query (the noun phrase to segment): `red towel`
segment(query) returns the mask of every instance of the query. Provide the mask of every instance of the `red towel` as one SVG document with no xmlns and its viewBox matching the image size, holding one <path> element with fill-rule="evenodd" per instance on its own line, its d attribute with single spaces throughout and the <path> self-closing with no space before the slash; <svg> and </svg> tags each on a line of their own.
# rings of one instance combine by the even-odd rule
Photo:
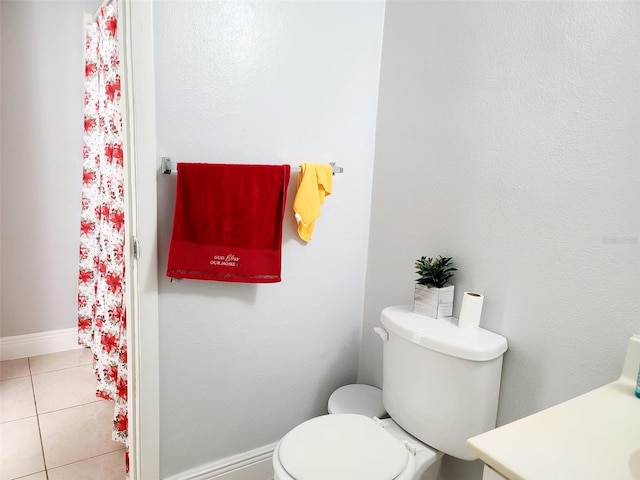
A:
<svg viewBox="0 0 640 480">
<path fill-rule="evenodd" d="M 282 225 L 290 172 L 290 165 L 257 165 L 181 163 L 178 169 L 175 206 L 172 235 L 167 268 L 167 277 L 254 283 L 273 283 L 281 281 L 281 261 Z"/>
</svg>

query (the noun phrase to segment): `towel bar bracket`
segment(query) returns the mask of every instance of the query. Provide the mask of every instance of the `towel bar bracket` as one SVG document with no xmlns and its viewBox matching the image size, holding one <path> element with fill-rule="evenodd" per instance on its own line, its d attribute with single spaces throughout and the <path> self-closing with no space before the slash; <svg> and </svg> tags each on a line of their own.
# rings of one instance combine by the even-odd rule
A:
<svg viewBox="0 0 640 480">
<path fill-rule="evenodd" d="M 175 168 L 175 166 L 170 157 L 162 157 L 162 161 L 161 170 L 163 174 L 171 174 L 172 172 Z"/>
<path fill-rule="evenodd" d="M 171 157 L 161 157 L 161 172 L 164 174 L 170 174 L 175 171 L 177 167 L 176 163 L 172 161 Z M 339 173 L 343 173 L 344 170 L 343 167 L 337 166 L 333 161 L 328 164 L 331 165 L 333 174 Z"/>
<path fill-rule="evenodd" d="M 341 167 L 336 165 L 335 162 L 329 162 L 329 164 L 332 168 L 332 174 L 334 175 L 337 173 L 343 173 L 343 167 Z"/>
</svg>

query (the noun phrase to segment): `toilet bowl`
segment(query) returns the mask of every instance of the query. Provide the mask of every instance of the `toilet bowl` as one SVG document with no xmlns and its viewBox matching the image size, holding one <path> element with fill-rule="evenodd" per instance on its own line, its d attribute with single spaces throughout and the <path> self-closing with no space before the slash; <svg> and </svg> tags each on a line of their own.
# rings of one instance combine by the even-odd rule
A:
<svg viewBox="0 0 640 480">
<path fill-rule="evenodd" d="M 316 417 L 297 426 L 281 439 L 273 454 L 274 480 L 417 480 L 423 478 L 423 474 L 432 466 L 438 467 L 442 454 L 433 450 L 404 431 L 391 419 L 379 419 L 357 414 L 341 413 Z"/>
<path fill-rule="evenodd" d="M 503 355 L 507 348 L 506 338 L 482 328 L 460 329 L 453 318 L 435 319 L 414 313 L 410 306 L 386 307 L 381 314 L 382 328 L 375 329 L 383 341 L 383 390 L 364 385 L 350 385 L 337 389 L 329 400 L 329 414 L 307 420 L 287 433 L 276 446 L 273 457 L 274 480 L 436 480 L 443 454 L 470 461 L 476 458 L 466 447 L 466 439 L 495 427 L 498 403 Z"/>
</svg>

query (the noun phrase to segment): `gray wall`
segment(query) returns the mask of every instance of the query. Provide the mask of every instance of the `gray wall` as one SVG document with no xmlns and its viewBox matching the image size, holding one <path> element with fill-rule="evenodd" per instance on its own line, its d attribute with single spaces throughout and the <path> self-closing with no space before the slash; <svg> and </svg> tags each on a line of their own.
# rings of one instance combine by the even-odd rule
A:
<svg viewBox="0 0 640 480">
<path fill-rule="evenodd" d="M 463 291 L 474 290 L 486 295 L 481 325 L 506 336 L 510 346 L 505 358 L 498 423 L 503 424 L 610 382 L 620 374 L 627 338 L 640 330 L 640 241 L 640 2 L 408 2 L 390 1 L 386 7 L 363 335 L 358 381 L 381 386 L 381 344 L 371 328 L 379 324 L 379 311 L 386 305 L 412 303 L 414 260 L 422 255 L 451 255 L 457 264 L 455 316 Z M 442 477 L 453 479 L 481 478 L 478 465 L 446 460 Z"/>
<path fill-rule="evenodd" d="M 189 162 L 292 164 L 292 174 L 284 224 L 282 283 L 257 285 L 191 281 L 170 283 L 164 274 L 173 213 L 175 175 L 158 177 L 160 344 L 161 472 L 164 477 L 275 442 L 297 423 L 326 412 L 326 401 L 334 388 L 356 380 L 364 298 L 364 289 L 384 2 L 244 2 L 212 1 L 208 2 L 159 2 L 154 5 L 155 58 L 158 155 Z M 327 198 L 310 244 L 298 240 L 292 208 L 299 163 L 336 161 L 345 171 L 334 178 L 334 192 Z"/>
<path fill-rule="evenodd" d="M 77 320 L 77 293 L 78 247 L 82 163 L 84 46 L 83 21 L 84 12 L 93 12 L 101 1 L 21 1 L 3 0 L 0 4 L 1 31 L 0 126 L 1 145 L 0 208 L 0 275 L 2 282 L 0 293 L 0 337 L 5 337 L 75 327 Z"/>
</svg>

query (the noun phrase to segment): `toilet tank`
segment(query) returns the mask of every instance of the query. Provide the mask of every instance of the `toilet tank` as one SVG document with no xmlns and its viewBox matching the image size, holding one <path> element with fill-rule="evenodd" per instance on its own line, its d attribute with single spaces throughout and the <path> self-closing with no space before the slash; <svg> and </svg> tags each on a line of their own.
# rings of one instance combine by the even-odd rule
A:
<svg viewBox="0 0 640 480">
<path fill-rule="evenodd" d="M 435 319 L 414 313 L 409 305 L 384 308 L 381 314 L 381 322 L 387 333 L 383 348 L 383 402 L 388 413 L 402 428 L 423 442 L 445 453 L 464 460 L 477 459 L 465 446 L 466 439 L 495 428 L 500 386 L 503 354 L 507 349 L 507 340 L 500 335 L 481 328 L 460 329 L 454 317 Z"/>
</svg>

